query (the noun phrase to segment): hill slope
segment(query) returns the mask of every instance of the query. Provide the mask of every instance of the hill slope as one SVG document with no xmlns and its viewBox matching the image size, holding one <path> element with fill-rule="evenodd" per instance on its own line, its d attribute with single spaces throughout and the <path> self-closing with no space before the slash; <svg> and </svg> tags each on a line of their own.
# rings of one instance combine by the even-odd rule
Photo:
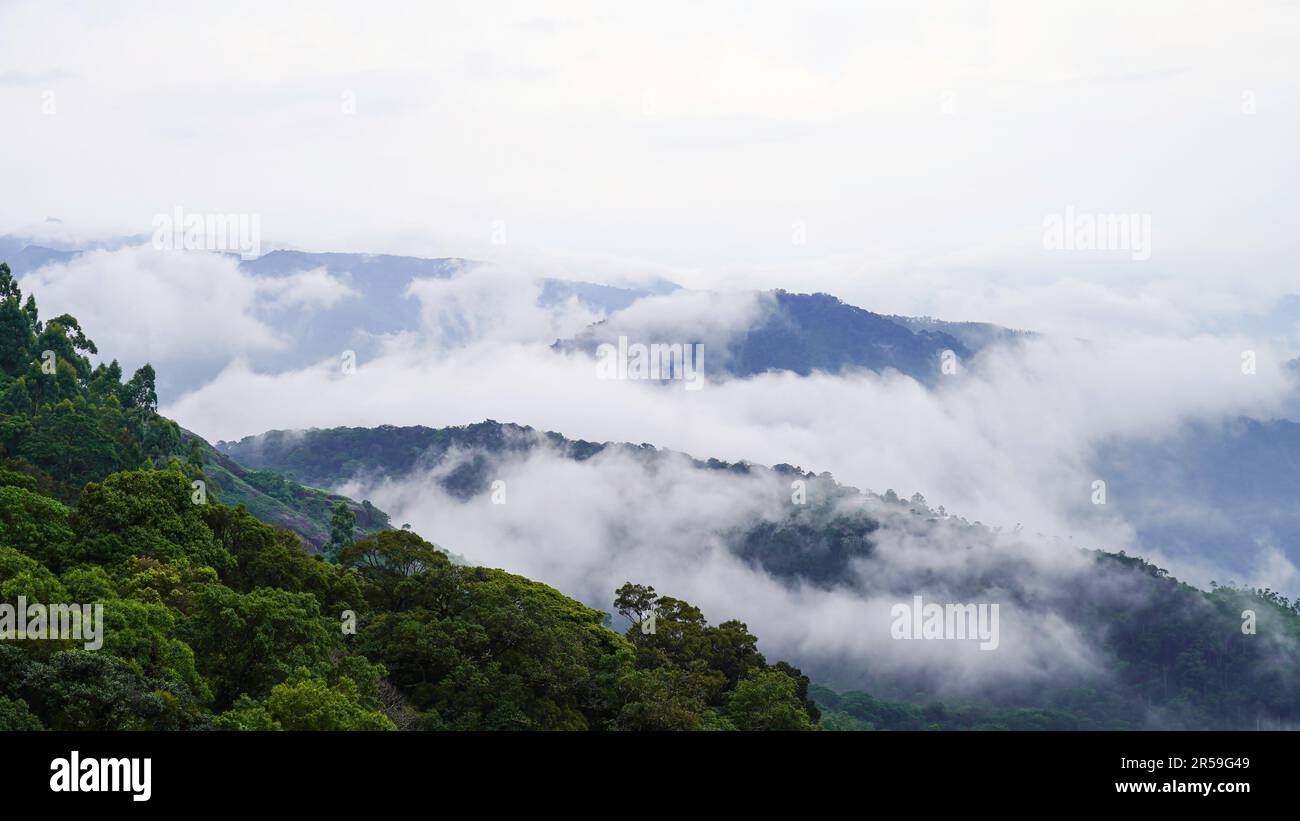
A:
<svg viewBox="0 0 1300 821">
<path fill-rule="evenodd" d="M 960 360 L 970 356 L 972 351 L 954 336 L 942 331 L 920 328 L 913 330 L 896 320 L 845 303 L 830 294 L 795 294 L 779 290 L 766 295 L 766 308 L 754 325 L 736 329 L 725 343 L 725 350 L 709 352 L 710 366 L 739 379 L 773 370 L 787 370 L 805 376 L 817 371 L 837 373 L 852 369 L 895 370 L 930 384 L 940 376 L 941 354 L 951 350 Z M 601 344 L 616 345 L 620 335 L 644 343 L 699 343 L 704 341 L 693 336 L 691 327 L 683 327 L 674 338 L 665 338 L 661 327 L 644 328 L 635 316 L 621 314 L 592 326 L 574 338 L 557 342 L 554 347 L 563 351 L 580 351 L 593 355 Z"/>
<path fill-rule="evenodd" d="M 329 538 L 330 518 L 340 503 L 345 504 L 356 518 L 356 526 L 361 533 L 370 534 L 390 529 L 389 516 L 366 500 L 357 502 L 342 495 L 304 486 L 278 473 L 264 470 L 249 470 L 192 433 L 185 431 L 182 435 L 183 444 L 197 443 L 203 455 L 203 470 L 218 501 L 232 506 L 241 505 L 260 521 L 292 531 L 314 550 L 320 550 Z"/>
<path fill-rule="evenodd" d="M 434 488 L 448 497 L 436 519 L 453 519 L 456 504 L 475 510 L 491 495 L 493 481 L 502 477 L 515 493 L 542 494 L 534 476 L 565 476 L 559 495 L 614 493 L 620 498 L 656 500 L 648 518 L 614 507 L 602 535 L 611 559 L 556 555 L 552 561 L 574 563 L 574 578 L 662 547 L 628 530 L 653 520 L 678 543 L 663 561 L 717 563 L 711 544 L 784 586 L 798 604 L 782 619 L 812 618 L 808 630 L 832 630 L 815 615 L 819 602 L 856 601 L 867 619 L 881 619 L 892 605 L 920 595 L 939 602 L 996 602 L 1002 609 L 1002 654 L 984 659 L 953 644 L 949 653 L 916 654 L 903 644 L 874 642 L 870 651 L 839 650 L 818 653 L 808 647 L 783 651 L 818 681 L 916 705 L 975 705 L 986 724 L 1094 727 L 1282 727 L 1300 720 L 1300 605 L 1271 592 L 1221 588 L 1207 592 L 1181 583 L 1159 568 L 1134 557 L 1070 548 L 1056 550 L 929 508 L 923 498 L 864 492 L 788 465 L 769 467 L 695 459 L 646 445 L 585 442 L 520 426 L 488 422 L 457 428 L 354 428 L 270 433 L 218 446 L 240 460 L 328 487 L 366 476 L 361 485 L 427 498 Z M 706 528 L 697 509 L 666 497 L 672 488 L 691 488 L 691 498 L 727 499 L 733 511 L 720 511 Z M 568 546 L 572 524 L 553 511 L 551 520 L 529 518 L 530 544 L 544 544 L 553 528 L 559 546 Z M 866 621 L 855 630 L 888 633 L 889 621 Z M 1259 629 L 1249 634 L 1242 630 L 1244 610 L 1255 612 Z M 1049 712 L 1012 720 L 1006 711 L 1023 708 Z M 792 483 L 800 483 L 807 502 L 790 504 Z M 542 496 L 533 503 L 549 511 L 557 509 Z"/>
</svg>

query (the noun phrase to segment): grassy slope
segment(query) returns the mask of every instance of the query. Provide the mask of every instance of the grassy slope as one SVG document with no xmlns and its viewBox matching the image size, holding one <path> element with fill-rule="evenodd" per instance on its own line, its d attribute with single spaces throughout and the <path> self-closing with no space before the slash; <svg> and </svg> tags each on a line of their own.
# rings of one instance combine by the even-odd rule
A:
<svg viewBox="0 0 1300 821">
<path fill-rule="evenodd" d="M 270 471 L 248 470 L 194 434 L 184 431 L 185 448 L 191 439 L 197 440 L 204 455 L 204 470 L 213 486 L 208 489 L 223 504 L 242 505 L 258 520 L 290 529 L 316 550 L 328 540 L 331 513 L 340 501 L 346 502 L 357 518 L 357 530 L 367 534 L 390 529 L 389 517 L 383 511 L 340 495 L 303 485 Z"/>
</svg>

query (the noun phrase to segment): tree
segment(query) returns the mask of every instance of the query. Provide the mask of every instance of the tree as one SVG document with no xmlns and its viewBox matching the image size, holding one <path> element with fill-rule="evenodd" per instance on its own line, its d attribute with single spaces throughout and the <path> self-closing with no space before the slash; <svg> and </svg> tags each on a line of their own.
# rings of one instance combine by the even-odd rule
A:
<svg viewBox="0 0 1300 821">
<path fill-rule="evenodd" d="M 617 612 L 639 627 L 645 619 L 656 612 L 655 603 L 658 597 L 653 587 L 633 584 L 629 581 L 616 591 L 614 605 Z"/>
<path fill-rule="evenodd" d="M 203 517 L 203 506 L 192 503 L 190 480 L 178 470 L 136 471 L 113 474 L 101 483 L 91 483 L 86 486 L 72 519 L 80 539 L 72 546 L 73 559 L 104 564 L 118 563 L 133 556 L 149 556 L 164 560 L 187 558 L 221 571 L 233 564 L 233 559 L 214 538 Z"/>
<path fill-rule="evenodd" d="M 770 668 L 784 673 L 796 681 L 796 695 L 803 705 L 813 723 L 818 723 L 821 713 L 817 705 L 810 695 L 809 690 L 812 685 L 810 679 L 797 668 L 784 661 L 779 661 Z"/>
<path fill-rule="evenodd" d="M 195 652 L 200 671 L 212 685 L 215 705 L 220 711 L 229 708 L 241 694 L 264 699 L 275 685 L 285 680 L 300 666 L 319 676 L 327 676 L 342 653 L 341 634 L 337 620 L 323 617 L 315 597 L 307 593 L 293 593 L 271 588 L 260 588 L 242 594 L 216 583 L 204 588 L 198 595 L 194 612 L 183 620 L 180 633 Z"/>
<path fill-rule="evenodd" d="M 156 375 L 153 367 L 149 364 L 145 364 L 135 372 L 130 381 L 124 386 L 122 394 L 123 403 L 129 407 L 135 407 L 150 411 L 156 411 L 158 400 L 155 383 Z"/>
<path fill-rule="evenodd" d="M 389 530 L 370 535 L 341 550 L 338 559 L 339 565 L 356 570 L 363 581 L 363 593 L 372 606 L 381 610 L 402 610 L 421 587 L 421 582 L 412 578 L 427 570 L 441 570 L 451 566 L 450 560 L 444 552 L 412 531 L 400 530 Z"/>
<path fill-rule="evenodd" d="M 20 699 L 15 700 L 0 696 L 0 732 L 19 731 L 30 731 L 46 729 L 40 720 L 31 713 L 26 702 Z"/>
<path fill-rule="evenodd" d="M 70 510 L 61 503 L 28 489 L 12 486 L 0 486 L 0 544 L 7 545 L 54 568 L 60 567 L 67 548 L 75 538 L 69 523 Z"/>
<path fill-rule="evenodd" d="M 21 299 L 21 293 L 7 263 L 0 262 L 0 299 L 6 300 L 11 299 L 17 301 Z"/>
<path fill-rule="evenodd" d="M 315 596 L 325 613 L 336 614 L 344 610 L 365 611 L 368 607 L 361 593 L 358 576 L 341 566 L 328 564 L 308 554 L 296 535 L 289 531 L 268 525 L 256 519 L 243 507 L 233 508 L 217 504 L 204 505 L 203 519 L 222 548 L 234 558 L 235 565 L 222 572 L 222 582 L 239 592 L 248 592 L 260 587 L 271 587 L 294 592 L 307 592 Z"/>
<path fill-rule="evenodd" d="M 33 356 L 34 337 L 33 330 L 34 321 L 20 306 L 21 293 L 7 265 L 0 262 L 0 375 L 16 377 L 27 369 Z"/>
<path fill-rule="evenodd" d="M 456 566 L 445 560 L 430 564 L 406 579 L 400 610 L 377 613 L 357 636 L 362 654 L 382 664 L 411 707 L 423 714 L 426 726 L 451 729 L 589 729 L 610 726 L 619 709 L 618 681 L 633 668 L 633 652 L 624 639 L 603 625 L 604 614 L 568 598 L 548 586 L 495 569 Z"/>
<path fill-rule="evenodd" d="M 32 663 L 27 667 L 21 690 L 25 700 L 51 730 L 159 730 L 192 729 L 206 726 L 210 720 L 198 713 L 186 694 L 160 681 L 146 677 L 125 661 L 107 653 L 75 649 L 57 653 L 46 663 Z"/>
<path fill-rule="evenodd" d="M 286 730 L 343 731 L 364 730 L 392 730 L 396 727 L 381 711 L 367 708 L 360 703 L 356 684 L 349 677 L 341 677 L 333 687 L 301 667 L 289 680 L 274 687 L 266 702 L 267 710 L 272 720 Z"/>
<path fill-rule="evenodd" d="M 34 348 L 35 352 L 40 353 L 48 350 L 54 353 L 57 360 L 71 366 L 73 375 L 79 380 L 88 380 L 93 372 L 89 360 L 84 354 L 94 354 L 98 352 L 95 343 L 86 336 L 75 317 L 65 314 L 45 322 L 43 328 L 36 329 L 38 335 Z"/>
<path fill-rule="evenodd" d="M 14 603 L 20 595 L 30 602 L 46 604 L 68 602 L 67 594 L 59 580 L 51 571 L 37 560 L 14 549 L 0 545 L 0 602 Z"/>
<path fill-rule="evenodd" d="M 613 725 L 616 729 L 630 731 L 690 731 L 710 729 L 735 729 L 733 725 L 707 704 L 690 675 L 680 670 L 660 668 L 656 669 L 628 671 L 618 682 L 622 704 Z"/>
<path fill-rule="evenodd" d="M 774 669 L 761 672 L 740 681 L 732 692 L 728 693 L 725 699 L 725 714 L 738 730 L 813 730 L 815 726 L 798 698 L 798 682 L 783 672 Z"/>
<path fill-rule="evenodd" d="M 353 545 L 356 526 L 356 516 L 348 506 L 346 502 L 340 501 L 334 509 L 330 523 L 330 537 L 323 550 L 326 560 L 332 563 L 337 563 L 342 552 Z"/>
<path fill-rule="evenodd" d="M 784 662 L 770 668 L 757 648 L 757 640 L 740 621 L 729 620 L 716 627 L 710 626 L 700 609 L 682 600 L 656 594 L 652 587 L 626 583 L 616 591 L 615 608 L 633 623 L 626 636 L 636 650 L 636 670 L 621 676 L 618 683 L 621 706 L 613 726 L 623 729 L 662 730 L 755 728 L 759 724 L 781 724 L 783 729 L 813 729 L 814 723 L 807 698 L 807 678 Z M 637 626 L 653 615 L 655 631 L 645 633 Z"/>
</svg>

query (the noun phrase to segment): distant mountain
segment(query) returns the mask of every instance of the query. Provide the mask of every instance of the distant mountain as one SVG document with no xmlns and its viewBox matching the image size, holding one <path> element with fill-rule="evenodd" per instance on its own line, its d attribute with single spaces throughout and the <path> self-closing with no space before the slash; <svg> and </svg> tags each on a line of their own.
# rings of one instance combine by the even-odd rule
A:
<svg viewBox="0 0 1300 821">
<path fill-rule="evenodd" d="M 1266 548 L 1275 548 L 1300 567 L 1300 424 L 1286 420 L 1261 421 L 1239 418 L 1217 423 L 1190 423 L 1160 439 L 1109 441 L 1099 448 L 1095 461 L 1096 474 L 1107 481 L 1108 503 L 1121 509 L 1126 520 L 1135 526 L 1141 544 L 1159 548 L 1165 555 L 1194 559 L 1207 558 L 1240 574 L 1238 581 L 1244 581 Z"/>
<path fill-rule="evenodd" d="M 733 350 L 732 371 L 741 377 L 773 370 L 789 370 L 804 376 L 815 370 L 838 372 L 853 368 L 865 368 L 878 371 L 891 368 L 927 382 L 939 376 L 940 356 L 946 349 L 963 358 L 970 356 L 970 350 L 950 334 L 933 331 L 908 331 L 886 317 L 845 303 L 829 294 L 804 295 L 778 291 L 776 295 L 777 311 L 761 326 L 747 332 Z"/>
<path fill-rule="evenodd" d="M 573 298 L 590 307 L 611 313 L 625 309 L 638 300 L 648 296 L 664 295 L 679 290 L 680 286 L 665 280 L 655 280 L 645 287 L 637 289 L 618 287 L 587 282 L 555 279 L 545 279 L 538 303 L 544 306 L 556 305 Z"/>
<path fill-rule="evenodd" d="M 20 277 L 47 264 L 67 261 L 83 252 L 91 250 L 109 250 L 149 242 L 149 235 L 133 235 L 111 236 L 94 239 L 71 240 L 63 228 L 61 219 L 47 218 L 42 224 L 29 230 L 0 235 L 0 259 L 8 264 L 14 276 Z"/>
<path fill-rule="evenodd" d="M 371 333 L 383 333 L 413 329 L 418 323 L 418 303 L 405 297 L 405 292 L 412 279 L 445 279 L 482 265 L 477 261 L 460 258 L 427 258 L 383 254 L 315 253 L 287 250 L 278 250 L 240 264 L 246 270 L 262 276 L 280 276 L 322 268 L 332 275 L 348 277 L 363 292 L 364 316 L 359 316 L 356 325 Z M 539 278 L 542 288 L 538 301 L 541 305 L 555 305 L 573 297 L 589 307 L 609 313 L 620 310 L 642 297 L 667 293 L 679 288 L 675 283 L 654 279 L 646 288 L 624 288 L 587 282 L 548 278 Z"/>
<path fill-rule="evenodd" d="M 360 293 L 359 298 L 344 300 L 326 311 L 318 311 L 299 317 L 292 327 L 300 349 L 318 351 L 324 339 L 334 339 L 332 350 L 338 347 L 337 339 L 355 337 L 358 332 L 371 336 L 410 330 L 419 326 L 419 302 L 406 296 L 406 290 L 413 279 L 445 279 L 473 267 L 475 263 L 459 258 L 421 258 L 380 254 L 314 253 L 286 250 L 275 250 L 255 259 L 240 262 L 241 268 L 257 276 L 278 277 L 319 269 L 343 279 Z"/>
<path fill-rule="evenodd" d="M 768 294 L 772 308 L 753 326 L 739 330 L 722 351 L 710 350 L 706 367 L 738 378 L 775 370 L 805 374 L 863 369 L 881 372 L 892 369 L 931 385 L 937 380 L 942 352 L 951 351 L 961 360 L 990 345 L 1014 341 L 1028 335 L 986 323 L 960 322 L 878 314 L 846 303 L 826 293 L 798 294 L 780 290 Z M 276 250 L 238 264 L 254 277 L 275 279 L 322 269 L 353 292 L 329 306 L 276 305 L 267 309 L 266 319 L 293 343 L 285 349 L 247 353 L 245 358 L 256 370 L 277 372 L 305 367 L 350 350 L 363 360 L 379 354 L 387 337 L 421 327 L 421 303 L 407 294 L 412 280 L 444 279 L 471 272 L 483 263 L 457 257 L 429 258 L 397 255 Z M 637 302 L 682 290 L 674 283 L 657 278 L 638 288 L 553 278 L 539 278 L 538 305 L 551 308 L 572 300 L 607 318 L 571 339 L 555 342 L 556 349 L 594 352 L 601 342 L 616 343 L 620 334 L 635 338 L 647 337 L 624 312 Z M 12 247 L 11 267 L 18 277 L 49 264 L 68 262 L 82 250 L 23 243 L 18 237 L 0 237 L 0 248 Z M 219 358 L 168 368 L 163 387 L 169 397 L 198 386 L 214 377 L 227 362 Z M 682 330 L 683 337 L 668 342 L 703 341 L 688 337 L 695 330 L 687 324 Z M 125 240 L 94 246 L 115 247 Z"/>
<path fill-rule="evenodd" d="M 970 356 L 973 350 L 953 335 L 941 330 L 911 329 L 901 321 L 848 304 L 827 293 L 797 294 L 779 290 L 771 293 L 771 307 L 753 327 L 737 330 L 727 343 L 724 351 L 712 353 L 705 362 L 733 377 L 746 377 L 778 369 L 806 376 L 816 371 L 835 373 L 858 369 L 881 372 L 892 369 L 931 385 L 941 374 L 941 355 L 950 350 L 959 360 Z M 555 349 L 594 354 L 601 344 L 617 344 L 619 336 L 627 336 L 630 341 L 646 343 L 702 342 L 700 338 L 690 338 L 690 327 L 682 328 L 683 339 L 660 339 L 656 333 L 639 327 L 628 318 L 619 315 L 594 325 L 572 339 L 556 342 Z"/>
<path fill-rule="evenodd" d="M 406 294 L 413 279 L 445 279 L 472 268 L 473 262 L 457 258 L 430 259 L 379 254 L 314 253 L 278 249 L 257 258 L 240 262 L 240 268 L 258 277 L 277 278 L 322 268 L 356 292 L 327 307 L 316 306 L 310 309 L 278 309 L 274 315 L 275 326 L 293 342 L 284 351 L 259 353 L 248 358 L 257 369 L 277 372 L 309 366 L 328 358 L 337 358 L 345 350 L 353 350 L 362 362 L 380 352 L 384 336 L 409 331 L 420 327 L 420 303 Z"/>
<path fill-rule="evenodd" d="M 304 311 L 278 311 L 275 324 L 295 341 L 289 350 L 250 357 L 256 366 L 275 371 L 305 366 L 339 354 L 343 347 L 355 351 L 361 361 L 379 353 L 385 335 L 412 331 L 421 327 L 420 301 L 407 295 L 413 279 L 445 279 L 472 271 L 482 263 L 461 258 L 426 258 L 380 254 L 313 253 L 279 250 L 240 264 L 243 269 L 259 277 L 280 277 L 320 268 L 337 277 L 357 293 L 327 308 Z M 591 309 L 605 314 L 616 311 L 643 297 L 677 288 L 674 284 L 658 281 L 646 291 L 555 279 L 540 279 L 539 305 L 550 306 L 575 298 Z"/>
<path fill-rule="evenodd" d="M 254 259 L 243 261 L 240 266 L 259 275 L 280 276 L 323 267 L 330 273 L 338 275 L 349 274 L 363 276 L 377 285 L 389 280 L 394 287 L 405 287 L 411 278 L 445 278 L 474 265 L 471 261 L 458 258 L 424 258 L 383 254 L 345 253 L 316 253 L 293 250 L 274 250 Z"/>
<path fill-rule="evenodd" d="M 914 317 L 891 315 L 887 318 L 914 332 L 927 331 L 947 334 L 957 339 L 971 351 L 976 352 L 992 345 L 1012 343 L 1039 336 L 1034 332 L 1011 329 L 989 323 L 979 322 L 961 322 L 947 321 L 926 317 Z"/>
<path fill-rule="evenodd" d="M 16 276 L 21 276 L 51 263 L 64 263 L 79 255 L 81 251 L 61 250 L 33 245 L 24 245 L 21 249 L 8 257 L 8 263 Z"/>
</svg>

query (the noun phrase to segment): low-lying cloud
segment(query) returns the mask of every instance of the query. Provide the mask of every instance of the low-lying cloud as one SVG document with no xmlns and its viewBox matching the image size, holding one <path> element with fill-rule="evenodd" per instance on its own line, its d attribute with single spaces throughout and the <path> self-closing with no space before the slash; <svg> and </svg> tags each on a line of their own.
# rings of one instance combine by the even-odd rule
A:
<svg viewBox="0 0 1300 821">
<path fill-rule="evenodd" d="M 327 308 L 359 294 L 349 284 L 318 269 L 276 278 L 257 277 L 240 270 L 237 257 L 211 253 L 156 250 L 148 246 L 134 246 L 112 250 L 91 250 L 65 261 L 46 265 L 21 278 L 20 287 L 34 295 L 43 309 L 74 314 L 108 356 L 132 363 L 181 363 L 197 359 L 228 359 L 251 352 L 285 349 L 293 344 L 291 338 L 277 331 L 273 314 L 283 310 Z"/>
<path fill-rule="evenodd" d="M 443 479 L 474 452 L 450 452 L 439 463 L 403 477 L 357 480 L 341 490 L 371 500 L 423 534 L 445 534 L 446 546 L 473 563 L 503 567 L 550 584 L 599 608 L 610 609 L 614 589 L 627 581 L 654 585 L 659 591 L 699 604 L 714 622 L 737 617 L 758 634 L 768 655 L 795 660 L 822 679 L 862 687 L 868 672 L 881 680 L 926 681 L 934 691 L 965 694 L 994 685 L 1018 685 L 1105 677 L 1095 640 L 1053 610 L 1076 592 L 1089 567 L 1083 555 L 943 519 L 935 520 L 861 494 L 831 504 L 846 516 L 867 515 L 883 524 L 871 534 L 875 549 L 830 587 L 780 579 L 738 558 L 727 546 L 725 534 L 789 516 L 792 506 L 789 480 L 766 470 L 745 474 L 698 468 L 685 455 L 610 448 L 582 462 L 567 457 L 543 442 L 525 453 L 493 459 L 493 490 L 464 500 L 444 492 Z M 998 649 L 987 653 L 974 642 L 896 641 L 891 635 L 891 608 L 917 594 L 931 601 L 1001 603 Z M 986 585 L 989 577 L 1006 579 L 1006 589 Z M 821 504 L 815 482 L 808 503 Z"/>
<path fill-rule="evenodd" d="M 897 373 L 814 374 L 805 378 L 777 371 L 747 379 L 718 381 L 710 375 L 706 349 L 704 390 L 683 392 L 679 386 L 599 379 L 592 357 L 554 352 L 546 344 L 485 340 L 448 353 L 414 333 L 391 339 L 383 355 L 359 362 L 351 374 L 330 359 L 314 367 L 280 374 L 260 373 L 237 361 L 210 384 L 170 404 L 165 411 L 208 438 L 232 439 L 274 428 L 397 425 L 447 426 L 491 419 L 518 422 L 594 441 L 647 442 L 699 456 L 766 464 L 789 463 L 832 474 L 849 485 L 876 490 L 921 491 L 933 502 L 968 518 L 1066 544 L 1133 551 L 1139 547 L 1120 498 L 1095 505 L 1092 455 L 1102 441 L 1163 436 L 1185 420 L 1246 414 L 1267 417 L 1282 404 L 1290 385 L 1279 357 L 1260 347 L 1254 374 L 1242 373 L 1242 352 L 1254 343 L 1244 339 L 1203 336 L 1180 338 L 1133 335 L 1092 341 L 1046 336 L 987 350 L 931 390 Z"/>
</svg>

